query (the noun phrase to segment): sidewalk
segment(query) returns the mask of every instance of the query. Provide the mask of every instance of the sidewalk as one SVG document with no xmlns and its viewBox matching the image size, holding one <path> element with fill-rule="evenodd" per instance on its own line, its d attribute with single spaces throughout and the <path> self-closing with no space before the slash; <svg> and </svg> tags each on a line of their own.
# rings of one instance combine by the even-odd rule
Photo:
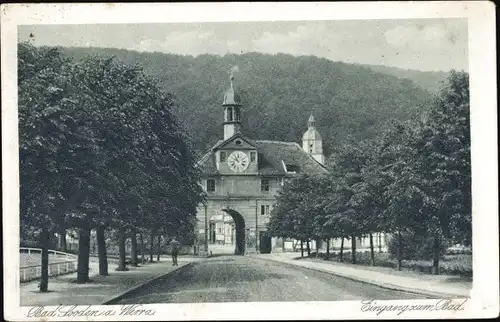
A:
<svg viewBox="0 0 500 322">
<path fill-rule="evenodd" d="M 29 306 L 70 305 L 99 305 L 112 299 L 133 288 L 138 287 L 152 280 L 175 270 L 195 261 L 201 260 L 201 258 L 179 256 L 179 266 L 173 266 L 169 257 L 163 256 L 160 262 L 150 263 L 145 264 L 138 267 L 132 267 L 128 264 L 129 271 L 115 271 L 117 264 L 113 261 L 109 261 L 108 276 L 98 276 L 98 261 L 92 260 L 89 264 L 90 273 L 89 274 L 90 281 L 86 284 L 78 284 L 74 282 L 76 279 L 76 273 L 49 278 L 49 292 L 41 294 L 38 290 L 38 281 L 20 284 L 20 306 Z"/>
<path fill-rule="evenodd" d="M 441 275 L 429 275 L 406 271 L 398 271 L 390 268 L 380 267 L 355 266 L 353 265 L 335 262 L 328 262 L 321 259 L 295 259 L 300 257 L 300 253 L 274 253 L 270 254 L 265 254 L 253 255 L 252 257 L 284 263 L 333 274 L 339 276 L 379 286 L 385 288 L 427 295 L 440 298 L 459 297 L 469 297 L 473 282 L 465 280 L 459 276 Z"/>
</svg>

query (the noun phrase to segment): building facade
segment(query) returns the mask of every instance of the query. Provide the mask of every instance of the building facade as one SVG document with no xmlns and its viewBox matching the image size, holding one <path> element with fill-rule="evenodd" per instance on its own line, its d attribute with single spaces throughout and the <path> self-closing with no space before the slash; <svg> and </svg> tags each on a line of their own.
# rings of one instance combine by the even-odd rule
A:
<svg viewBox="0 0 500 322">
<path fill-rule="evenodd" d="M 198 163 L 203 175 L 202 184 L 207 194 L 206 203 L 199 206 L 197 214 L 197 243 L 207 251 L 207 245 L 210 243 L 235 245 L 235 254 L 243 254 L 249 251 L 271 252 L 271 237 L 267 233 L 267 227 L 270 217 L 270 213 L 277 193 L 286 180 L 301 173 L 316 174 L 326 173 L 321 137 L 315 126 L 314 116 L 309 117 L 308 128 L 302 139 L 302 146 L 294 142 L 287 142 L 263 140 L 255 140 L 245 135 L 242 128 L 243 106 L 233 84 L 233 76 L 222 103 L 223 121 L 223 136 L 201 159 Z"/>
</svg>

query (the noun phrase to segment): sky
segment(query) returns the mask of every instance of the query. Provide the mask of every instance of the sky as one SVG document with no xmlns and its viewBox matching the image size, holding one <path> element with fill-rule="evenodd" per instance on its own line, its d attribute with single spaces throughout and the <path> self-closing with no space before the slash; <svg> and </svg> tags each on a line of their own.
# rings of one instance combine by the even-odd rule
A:
<svg viewBox="0 0 500 322">
<path fill-rule="evenodd" d="M 406 19 L 402 20 L 366 20 L 247 22 L 137 24 L 40 25 L 18 26 L 19 41 L 30 41 L 35 45 L 118 48 L 150 52 L 158 52 L 197 56 L 201 54 L 224 55 L 228 53 L 237 53 L 257 52 L 273 54 L 284 53 L 296 56 L 312 55 L 342 62 L 379 65 L 426 71 L 446 71 L 453 69 L 468 71 L 468 36 L 466 19 Z"/>
</svg>

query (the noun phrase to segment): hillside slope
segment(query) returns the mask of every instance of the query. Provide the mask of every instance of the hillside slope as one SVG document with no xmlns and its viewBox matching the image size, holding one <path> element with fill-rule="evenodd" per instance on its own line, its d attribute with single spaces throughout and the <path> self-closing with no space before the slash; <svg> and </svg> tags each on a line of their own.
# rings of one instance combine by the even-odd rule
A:
<svg viewBox="0 0 500 322">
<path fill-rule="evenodd" d="M 389 75 L 395 76 L 399 78 L 404 78 L 408 79 L 412 81 L 417 85 L 425 89 L 434 94 L 438 92 L 441 87 L 443 83 L 448 77 L 449 73 L 443 72 L 435 72 L 412 70 L 408 70 L 397 68 L 384 66 L 372 65 L 362 65 L 371 69 L 376 72 L 384 74 Z"/>
<path fill-rule="evenodd" d="M 178 105 L 174 112 L 185 127 L 197 150 L 201 151 L 209 147 L 222 137 L 222 98 L 229 85 L 229 71 L 236 66 L 235 87 L 242 95 L 243 105 L 244 132 L 256 139 L 264 139 L 300 142 L 303 133 L 306 129 L 308 117 L 313 109 L 317 120 L 317 126 L 323 137 L 325 154 L 330 154 L 338 144 L 346 141 L 349 136 L 360 139 L 376 135 L 388 121 L 394 119 L 405 120 L 418 113 L 421 108 L 429 105 L 431 94 L 408 79 L 400 78 L 375 71 L 367 67 L 337 62 L 311 56 L 296 57 L 282 54 L 272 55 L 256 53 L 223 56 L 203 55 L 195 57 L 156 53 L 143 53 L 125 50 L 94 48 L 64 48 L 62 52 L 77 60 L 89 54 L 109 56 L 113 55 L 127 63 L 142 66 L 145 72 L 158 80 L 162 89 L 175 95 Z"/>
</svg>

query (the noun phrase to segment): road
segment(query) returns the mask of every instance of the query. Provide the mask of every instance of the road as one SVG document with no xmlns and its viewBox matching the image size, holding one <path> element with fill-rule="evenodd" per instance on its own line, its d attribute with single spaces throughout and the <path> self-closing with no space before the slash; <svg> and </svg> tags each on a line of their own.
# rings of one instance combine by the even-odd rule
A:
<svg viewBox="0 0 500 322">
<path fill-rule="evenodd" d="M 290 265 L 241 256 L 221 256 L 194 263 L 171 273 L 157 280 L 151 285 L 143 287 L 118 302 L 108 304 L 131 304 L 176 303 L 223 302 L 278 301 L 329 301 L 375 299 L 383 300 L 396 299 L 425 299 L 425 296 L 390 290 L 328 274 L 314 271 Z"/>
</svg>

